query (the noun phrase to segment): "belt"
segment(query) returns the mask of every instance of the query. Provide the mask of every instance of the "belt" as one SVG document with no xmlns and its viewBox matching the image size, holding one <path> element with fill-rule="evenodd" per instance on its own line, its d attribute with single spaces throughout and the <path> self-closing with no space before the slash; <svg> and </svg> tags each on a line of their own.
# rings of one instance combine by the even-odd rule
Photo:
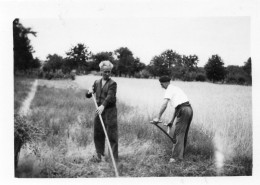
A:
<svg viewBox="0 0 260 185">
<path fill-rule="evenodd" d="M 176 112 L 178 110 L 182 107 L 187 106 L 191 106 L 188 100 L 187 102 L 185 102 L 181 104 L 180 104 L 175 108 Z"/>
</svg>

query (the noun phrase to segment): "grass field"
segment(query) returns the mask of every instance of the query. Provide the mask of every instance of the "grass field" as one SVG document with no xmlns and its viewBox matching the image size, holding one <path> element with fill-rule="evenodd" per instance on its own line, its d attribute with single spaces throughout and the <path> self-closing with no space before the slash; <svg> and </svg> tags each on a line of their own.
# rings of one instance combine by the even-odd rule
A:
<svg viewBox="0 0 260 185">
<path fill-rule="evenodd" d="M 168 138 L 148 122 L 158 113 L 164 92 L 156 79 L 136 79 L 114 78 L 118 85 L 118 99 L 119 149 L 120 164 L 119 169 L 120 176 L 131 177 L 184 176 L 248 175 L 252 175 L 252 104 L 251 87 L 231 85 L 220 85 L 208 83 L 190 82 L 171 82 L 183 89 L 188 95 L 194 111 L 194 115 L 189 135 L 185 161 L 172 164 L 168 164 L 172 146 Z M 94 104 L 92 99 L 85 99 L 85 91 L 99 76 L 82 76 L 73 81 L 67 80 L 51 81 L 39 80 L 37 92 L 31 105 L 32 113 L 28 118 L 45 130 L 45 135 L 39 144 L 39 153 L 35 156 L 25 149 L 21 153 L 17 173 L 17 177 L 114 177 L 114 172 L 108 156 L 105 161 L 98 164 L 89 161 L 95 151 L 93 141 L 93 126 Z M 172 108 L 169 106 L 162 120 L 168 121 Z M 20 97 L 18 84 L 15 91 L 15 97 Z"/>
<path fill-rule="evenodd" d="M 14 112 L 17 114 L 23 102 L 30 91 L 30 89 L 34 80 L 35 79 L 19 77 L 20 78 L 16 77 L 14 79 Z"/>
</svg>

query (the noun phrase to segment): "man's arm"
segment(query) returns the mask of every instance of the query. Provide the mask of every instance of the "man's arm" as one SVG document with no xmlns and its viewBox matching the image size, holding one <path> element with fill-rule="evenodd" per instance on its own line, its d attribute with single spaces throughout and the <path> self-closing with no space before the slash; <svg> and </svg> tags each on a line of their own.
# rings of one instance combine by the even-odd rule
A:
<svg viewBox="0 0 260 185">
<path fill-rule="evenodd" d="M 171 127 L 172 126 L 176 116 L 176 112 L 175 110 L 171 120 L 170 121 L 167 125 Z"/>
<path fill-rule="evenodd" d="M 152 121 L 156 122 L 159 122 L 161 118 L 161 117 L 166 109 L 167 107 L 167 105 L 169 101 L 169 99 L 165 99 L 164 98 L 163 103 L 161 106 L 160 111 L 158 115 L 159 116 Z"/>
</svg>

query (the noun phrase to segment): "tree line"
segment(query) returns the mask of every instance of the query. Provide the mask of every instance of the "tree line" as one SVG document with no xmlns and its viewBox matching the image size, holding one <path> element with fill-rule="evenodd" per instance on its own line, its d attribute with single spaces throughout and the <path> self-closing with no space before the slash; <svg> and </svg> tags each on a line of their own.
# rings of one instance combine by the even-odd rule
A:
<svg viewBox="0 0 260 185">
<path fill-rule="evenodd" d="M 65 51 L 66 57 L 59 56 L 58 54 L 50 54 L 47 56 L 45 61 L 41 61 L 37 58 L 34 59 L 32 53 L 34 52 L 28 37 L 29 33 L 36 37 L 36 32 L 32 31 L 31 28 L 25 28 L 19 21 L 19 19 L 15 19 L 13 23 L 14 53 L 14 72 L 21 71 L 27 71 L 37 70 L 40 77 L 53 78 L 61 78 L 74 72 L 79 75 L 83 74 L 87 74 L 99 71 L 99 63 L 104 60 L 110 60 L 114 65 L 112 72 L 113 76 L 143 78 L 156 78 L 166 74 L 174 80 L 193 81 L 206 81 L 236 84 L 252 84 L 251 65 L 251 58 L 244 62 L 244 66 L 230 65 L 225 68 L 223 59 L 217 54 L 211 56 L 208 60 L 204 67 L 198 67 L 199 58 L 196 54 L 188 55 L 182 55 L 171 49 L 167 49 L 160 54 L 153 57 L 148 65 L 144 64 L 138 57 L 134 57 L 133 51 L 126 47 L 121 47 L 113 51 L 105 51 L 97 53 L 92 53 L 88 47 L 83 43 L 78 43 L 77 45 L 73 46 L 66 52 Z"/>
</svg>

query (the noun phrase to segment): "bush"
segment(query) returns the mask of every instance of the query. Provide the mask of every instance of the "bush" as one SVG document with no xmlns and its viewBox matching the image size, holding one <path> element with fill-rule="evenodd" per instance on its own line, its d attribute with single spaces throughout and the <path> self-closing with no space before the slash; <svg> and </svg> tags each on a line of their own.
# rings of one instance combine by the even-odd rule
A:
<svg viewBox="0 0 260 185">
<path fill-rule="evenodd" d="M 44 72 L 42 71 L 41 70 L 38 74 L 38 78 L 41 78 L 39 79 L 44 78 Z"/>
<path fill-rule="evenodd" d="M 226 77 L 226 83 L 231 84 L 236 84 L 237 82 L 237 80 L 235 76 L 232 76 L 230 75 Z"/>
<path fill-rule="evenodd" d="M 183 81 L 194 81 L 196 77 L 196 73 L 194 72 L 189 72 L 191 73 L 186 73 L 182 78 Z"/>
<path fill-rule="evenodd" d="M 202 82 L 206 81 L 206 77 L 205 74 L 200 73 L 199 75 L 198 73 L 195 79 L 197 81 L 201 81 Z"/>
<path fill-rule="evenodd" d="M 246 78 L 242 76 L 239 76 L 238 79 L 238 84 L 242 85 L 245 84 L 246 80 Z"/>
<path fill-rule="evenodd" d="M 75 80 L 75 74 L 71 73 L 73 74 L 70 74 L 70 78 L 73 80 Z"/>
<path fill-rule="evenodd" d="M 246 76 L 238 74 L 237 76 L 236 74 L 234 75 L 229 74 L 226 78 L 226 83 L 231 84 L 237 84 L 241 85 L 248 84 L 249 82 L 249 81 Z"/>
<path fill-rule="evenodd" d="M 20 116 L 19 114 L 15 114 L 14 117 L 14 138 L 15 136 L 14 143 L 14 149 L 15 157 L 14 155 L 15 165 L 15 170 L 17 167 L 19 158 L 19 154 L 21 149 L 25 144 L 29 144 L 29 146 L 35 154 L 37 151 L 37 149 L 34 143 L 37 140 L 43 135 L 43 131 L 34 124 L 30 124 L 25 116 Z"/>
<path fill-rule="evenodd" d="M 134 76 L 136 78 L 141 78 L 141 74 L 139 73 L 135 73 Z"/>
<path fill-rule="evenodd" d="M 75 80 L 76 73 L 73 72 L 69 73 L 63 73 L 62 70 L 58 70 L 55 72 L 48 72 L 40 71 L 38 74 L 38 78 L 46 79 L 50 80 L 55 79 L 70 79 Z"/>
<path fill-rule="evenodd" d="M 148 71 L 144 69 L 145 70 L 143 70 L 140 72 L 141 78 L 146 78 L 146 79 L 150 77 L 151 75 Z"/>
<path fill-rule="evenodd" d="M 50 80 L 54 77 L 53 73 L 47 73 L 45 76 L 46 79 Z"/>
</svg>

